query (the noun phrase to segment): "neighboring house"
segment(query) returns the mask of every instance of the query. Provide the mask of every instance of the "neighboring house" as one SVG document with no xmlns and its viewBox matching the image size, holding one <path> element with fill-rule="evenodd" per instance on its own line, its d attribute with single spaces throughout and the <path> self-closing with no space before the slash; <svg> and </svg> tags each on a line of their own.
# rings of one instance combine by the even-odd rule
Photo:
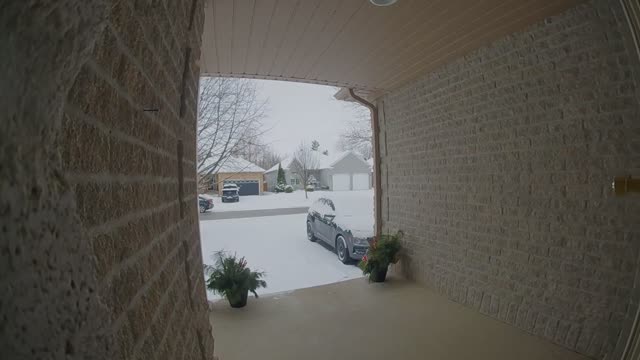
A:
<svg viewBox="0 0 640 360">
<path fill-rule="evenodd" d="M 239 186 L 240 190 L 240 195 L 260 195 L 263 188 L 263 179 L 264 169 L 244 159 L 237 157 L 229 157 L 214 173 L 211 179 L 211 189 L 218 190 L 222 188 L 224 184 L 233 183 Z"/>
<path fill-rule="evenodd" d="M 368 164 L 361 155 L 351 151 L 347 151 L 331 156 L 322 156 L 319 181 L 324 186 L 328 186 L 330 190 L 337 191 L 360 190 L 370 189 L 370 168 Z"/>
<path fill-rule="evenodd" d="M 361 155 L 351 151 L 347 151 L 331 155 L 324 155 L 318 152 L 318 168 L 313 174 L 316 183 L 315 187 L 321 189 L 326 189 L 336 191 L 363 190 L 371 188 L 371 182 L 370 178 L 371 170 L 369 164 L 363 159 Z M 293 186 L 297 189 L 302 189 L 303 185 L 298 177 L 291 171 L 292 165 L 295 159 L 291 157 L 281 161 L 287 183 Z M 278 163 L 267 171 L 264 175 L 268 190 L 272 192 L 277 184 Z"/>
<path fill-rule="evenodd" d="M 264 180 L 267 185 L 267 191 L 274 191 L 277 184 L 277 178 L 279 165 L 281 165 L 284 171 L 286 183 L 293 186 L 295 190 L 296 189 L 302 189 L 303 187 L 300 178 L 294 175 L 290 169 L 293 167 L 294 161 L 297 161 L 292 157 L 288 157 L 283 160 L 269 169 L 264 173 Z M 314 173 L 314 177 L 317 179 L 318 178 Z"/>
</svg>

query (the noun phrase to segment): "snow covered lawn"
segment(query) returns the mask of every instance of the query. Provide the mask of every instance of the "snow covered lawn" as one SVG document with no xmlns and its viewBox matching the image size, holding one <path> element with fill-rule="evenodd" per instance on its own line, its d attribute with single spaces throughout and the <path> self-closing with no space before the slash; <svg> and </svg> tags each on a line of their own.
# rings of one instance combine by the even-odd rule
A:
<svg viewBox="0 0 640 360">
<path fill-rule="evenodd" d="M 361 277 L 363 273 L 354 265 L 344 265 L 338 259 L 335 253 L 319 244 L 308 241 L 306 235 L 306 214 L 246 218 L 212 221 L 201 221 L 200 225 L 203 257 L 204 264 L 213 264 L 212 254 L 216 251 L 223 250 L 233 252 L 246 257 L 249 267 L 253 270 L 266 271 L 267 288 L 258 290 L 259 295 L 321 285 Z M 220 297 L 207 292 L 208 299 L 216 299 Z M 294 193 L 288 194 L 268 195 L 263 197 L 286 195 L 299 196 Z"/>
<path fill-rule="evenodd" d="M 304 191 L 295 191 L 292 193 L 266 193 L 260 196 L 241 196 L 239 202 L 229 203 L 222 203 L 219 196 L 203 195 L 214 199 L 214 208 L 209 211 L 216 212 L 252 210 L 273 209 L 299 207 L 307 207 L 311 205 L 315 199 L 324 196 L 336 197 L 352 201 L 368 201 L 373 208 L 373 189 L 368 190 L 356 191 L 316 191 L 307 193 L 310 197 L 306 200 Z"/>
</svg>

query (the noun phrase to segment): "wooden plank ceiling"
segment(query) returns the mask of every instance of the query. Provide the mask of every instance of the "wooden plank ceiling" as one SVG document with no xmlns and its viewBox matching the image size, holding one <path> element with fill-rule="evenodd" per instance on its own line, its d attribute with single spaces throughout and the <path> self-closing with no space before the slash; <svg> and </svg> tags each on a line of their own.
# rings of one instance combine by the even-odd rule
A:
<svg viewBox="0 0 640 360">
<path fill-rule="evenodd" d="M 398 0 L 394 5 L 386 7 L 373 6 L 368 0 L 207 0 L 201 63 L 202 75 L 243 77 L 297 81 L 355 88 L 376 97 L 473 50 L 552 15 L 557 14 L 582 1 L 579 0 Z"/>
</svg>

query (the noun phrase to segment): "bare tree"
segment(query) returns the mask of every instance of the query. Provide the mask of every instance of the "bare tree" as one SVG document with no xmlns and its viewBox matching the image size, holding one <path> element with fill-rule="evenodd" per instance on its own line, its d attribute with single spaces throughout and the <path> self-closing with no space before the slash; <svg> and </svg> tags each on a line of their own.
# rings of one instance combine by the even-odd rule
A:
<svg viewBox="0 0 640 360">
<path fill-rule="evenodd" d="M 262 151 L 262 156 L 257 160 L 256 164 L 265 169 L 268 169 L 279 163 L 283 160 L 282 156 L 273 150 L 269 146 Z"/>
<path fill-rule="evenodd" d="M 228 158 L 234 154 L 241 152 L 245 148 L 260 143 L 260 136 L 264 133 L 261 121 L 265 115 L 266 101 L 261 101 L 257 94 L 257 86 L 254 80 L 211 77 L 201 77 L 200 82 L 200 88 L 198 108 L 197 143 L 197 171 L 201 182 L 223 165 Z"/>
<path fill-rule="evenodd" d="M 315 172 L 317 172 L 319 165 L 318 153 L 311 149 L 313 148 L 304 142 L 301 142 L 294 154 L 294 160 L 291 165 L 291 170 L 300 178 L 305 190 L 305 197 L 308 198 L 307 187 L 309 181 Z"/>
<path fill-rule="evenodd" d="M 256 143 L 252 144 L 248 144 L 247 146 L 241 146 L 239 150 L 232 155 L 240 157 L 257 165 L 265 169 L 268 169 L 282 161 L 282 156 L 274 151 L 270 146 L 260 143 Z"/>
<path fill-rule="evenodd" d="M 342 151 L 355 151 L 363 155 L 365 159 L 369 159 L 373 157 L 373 153 L 372 130 L 370 114 L 369 110 L 358 104 L 350 103 L 347 105 L 356 111 L 356 117 L 350 121 L 348 128 L 341 134 L 337 146 Z"/>
<path fill-rule="evenodd" d="M 251 128 L 246 130 L 244 136 L 238 140 L 238 144 L 232 152 L 232 156 L 240 157 L 254 163 L 256 163 L 261 154 L 268 146 L 263 143 L 260 135 L 264 133 L 263 129 Z"/>
</svg>

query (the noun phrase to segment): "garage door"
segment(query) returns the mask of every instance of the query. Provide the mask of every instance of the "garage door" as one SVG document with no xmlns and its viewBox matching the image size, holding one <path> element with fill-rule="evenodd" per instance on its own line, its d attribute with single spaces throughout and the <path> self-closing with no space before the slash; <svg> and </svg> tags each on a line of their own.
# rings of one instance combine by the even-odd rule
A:
<svg viewBox="0 0 640 360">
<path fill-rule="evenodd" d="M 341 191 L 350 190 L 350 175 L 348 174 L 337 174 L 333 175 L 333 190 L 336 191 Z"/>
<path fill-rule="evenodd" d="M 223 184 L 234 184 L 238 185 L 239 189 L 239 195 L 243 196 L 246 195 L 260 195 L 259 184 L 259 180 L 225 180 Z"/>
<path fill-rule="evenodd" d="M 364 190 L 369 189 L 369 174 L 365 173 L 354 173 L 353 176 L 353 190 Z"/>
</svg>

